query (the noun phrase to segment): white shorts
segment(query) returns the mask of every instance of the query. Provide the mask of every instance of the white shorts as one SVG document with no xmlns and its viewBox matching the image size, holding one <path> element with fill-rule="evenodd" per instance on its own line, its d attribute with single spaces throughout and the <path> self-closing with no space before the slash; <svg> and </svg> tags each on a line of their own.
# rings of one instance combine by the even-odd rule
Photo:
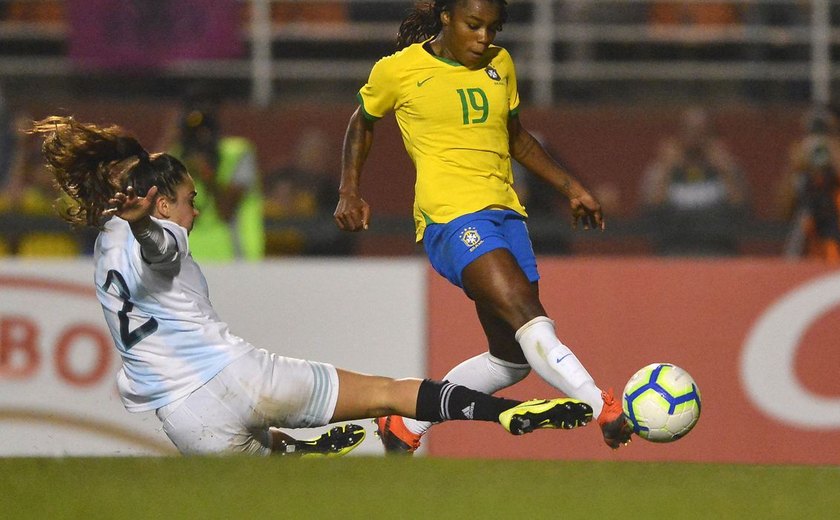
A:
<svg viewBox="0 0 840 520">
<path fill-rule="evenodd" d="M 334 413 L 338 395 L 338 375 L 333 365 L 279 356 L 261 349 L 255 349 L 229 365 L 204 385 L 186 397 L 158 409 L 156 414 L 163 424 L 163 430 L 182 454 L 215 454 L 238 453 L 269 455 L 271 450 L 270 426 L 292 428 L 318 427 L 328 424 Z"/>
</svg>

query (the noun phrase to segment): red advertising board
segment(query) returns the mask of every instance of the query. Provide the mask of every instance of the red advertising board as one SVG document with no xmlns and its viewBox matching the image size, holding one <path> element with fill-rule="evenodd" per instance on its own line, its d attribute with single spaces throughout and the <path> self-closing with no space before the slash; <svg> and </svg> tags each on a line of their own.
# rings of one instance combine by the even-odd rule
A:
<svg viewBox="0 0 840 520">
<path fill-rule="evenodd" d="M 559 338 L 573 350 L 602 388 L 613 386 L 619 393 L 630 376 L 638 369 L 652 362 L 670 362 L 685 368 L 695 378 L 704 401 L 700 421 L 688 436 L 671 444 L 655 444 L 636 438 L 630 446 L 614 452 L 605 447 L 595 424 L 573 431 L 539 431 L 523 437 L 513 437 L 492 425 L 462 422 L 437 425 L 425 441 L 432 456 L 566 459 L 571 460 L 630 460 L 821 464 L 840 464 L 840 272 L 817 263 L 774 260 L 557 259 L 541 258 L 540 262 L 542 302 L 555 322 Z M 437 274 L 429 272 L 429 375 L 438 379 L 459 362 L 486 349 L 486 343 L 471 301 Z M 526 380 L 498 394 L 521 399 L 553 396 L 558 393 L 533 373 Z"/>
</svg>

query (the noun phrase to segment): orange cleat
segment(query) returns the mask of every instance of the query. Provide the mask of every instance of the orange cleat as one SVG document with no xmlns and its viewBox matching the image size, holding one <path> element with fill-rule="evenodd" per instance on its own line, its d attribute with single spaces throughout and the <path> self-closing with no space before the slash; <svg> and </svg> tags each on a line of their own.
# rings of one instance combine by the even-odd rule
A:
<svg viewBox="0 0 840 520">
<path fill-rule="evenodd" d="M 615 400 L 612 387 L 606 391 L 602 391 L 603 408 L 597 420 L 598 423 L 601 428 L 605 443 L 612 449 L 617 449 L 623 445 L 630 444 L 632 429 L 623 412 L 622 407 L 620 402 Z"/>
<path fill-rule="evenodd" d="M 392 454 L 411 455 L 419 448 L 420 444 L 421 435 L 413 433 L 407 429 L 401 416 L 395 415 L 391 415 L 386 417 L 379 417 L 374 420 L 377 426 L 377 432 L 385 448 L 387 454 Z"/>
</svg>

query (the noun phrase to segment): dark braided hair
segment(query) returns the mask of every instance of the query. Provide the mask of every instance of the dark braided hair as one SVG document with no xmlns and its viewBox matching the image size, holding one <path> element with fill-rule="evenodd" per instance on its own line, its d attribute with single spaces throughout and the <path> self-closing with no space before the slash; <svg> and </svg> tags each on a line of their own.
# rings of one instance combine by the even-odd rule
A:
<svg viewBox="0 0 840 520">
<path fill-rule="evenodd" d="M 149 154 L 136 139 L 117 126 L 100 127 L 96 125 L 78 122 L 72 117 L 52 116 L 34 123 L 27 133 L 44 136 L 42 152 L 46 161 L 46 165 L 62 195 L 56 202 L 56 208 L 62 218 L 74 225 L 101 228 L 105 220 L 102 214 L 109 206 L 108 201 L 118 191 L 123 191 L 131 185 L 139 196 L 144 196 L 152 186 L 157 186 L 160 194 L 174 199 L 176 186 L 186 179 L 188 172 L 181 162 L 167 154 Z"/>
<path fill-rule="evenodd" d="M 397 35 L 397 50 L 403 49 L 414 43 L 421 42 L 438 34 L 442 28 L 440 16 L 443 11 L 451 12 L 456 3 L 463 0 L 434 0 L 417 2 L 413 8 L 402 22 Z M 503 25 L 507 19 L 507 0 L 492 0 L 500 6 L 500 21 Z"/>
</svg>

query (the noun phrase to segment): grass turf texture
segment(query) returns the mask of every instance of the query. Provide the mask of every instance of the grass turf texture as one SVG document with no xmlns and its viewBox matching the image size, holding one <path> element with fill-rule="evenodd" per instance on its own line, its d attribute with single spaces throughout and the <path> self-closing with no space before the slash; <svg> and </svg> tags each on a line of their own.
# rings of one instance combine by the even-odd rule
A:
<svg viewBox="0 0 840 520">
<path fill-rule="evenodd" d="M 768 466 L 657 463 L 472 460 L 353 457 L 325 460 L 230 458 L 16 458 L 0 459 L 0 517 L 9 519 L 102 518 L 329 518 L 582 518 L 772 518 L 811 519 L 836 518 L 840 509 L 840 467 Z"/>
</svg>

